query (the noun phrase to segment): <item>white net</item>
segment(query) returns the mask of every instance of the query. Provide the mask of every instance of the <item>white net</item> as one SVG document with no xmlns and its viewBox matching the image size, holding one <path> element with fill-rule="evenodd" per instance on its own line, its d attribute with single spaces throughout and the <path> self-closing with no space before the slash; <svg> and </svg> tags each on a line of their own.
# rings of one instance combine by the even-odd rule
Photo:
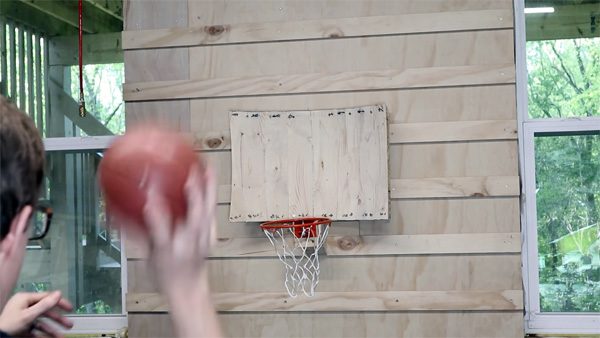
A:
<svg viewBox="0 0 600 338">
<path fill-rule="evenodd" d="M 295 298 L 302 292 L 307 296 L 313 296 L 317 285 L 319 281 L 319 259 L 318 252 L 325 242 L 329 231 L 329 223 L 323 224 L 311 225 L 303 228 L 285 227 L 273 229 L 263 229 L 266 235 L 275 249 L 280 260 L 284 264 L 285 272 L 285 287 L 290 297 Z"/>
</svg>

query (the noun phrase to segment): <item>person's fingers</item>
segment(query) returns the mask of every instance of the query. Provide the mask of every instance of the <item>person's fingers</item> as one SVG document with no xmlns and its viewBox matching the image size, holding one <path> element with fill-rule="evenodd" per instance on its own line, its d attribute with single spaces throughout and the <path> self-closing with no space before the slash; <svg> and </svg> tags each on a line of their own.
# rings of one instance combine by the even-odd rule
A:
<svg viewBox="0 0 600 338">
<path fill-rule="evenodd" d="M 218 191 L 217 193 L 217 181 L 216 174 L 214 170 L 211 166 L 206 166 L 204 174 L 205 193 L 206 195 L 204 207 L 206 207 L 206 212 L 205 217 L 213 217 L 216 208 Z"/>
<path fill-rule="evenodd" d="M 44 314 L 44 316 L 50 319 L 59 325 L 67 329 L 69 329 L 73 327 L 73 321 L 68 318 L 55 311 L 49 311 Z"/>
<path fill-rule="evenodd" d="M 48 292 L 41 292 L 37 293 L 31 292 L 23 292 L 16 294 L 15 298 L 16 297 L 18 297 L 22 299 L 27 305 L 28 306 L 30 306 L 38 302 L 52 293 Z"/>
<path fill-rule="evenodd" d="M 60 338 L 64 337 L 63 335 L 60 331 L 49 324 L 43 321 L 40 320 L 35 323 L 35 326 L 32 332 L 34 335 L 34 337 L 45 337 Z"/>
<path fill-rule="evenodd" d="M 44 297 L 38 301 L 33 303 L 29 302 L 29 304 L 34 304 L 23 310 L 23 317 L 24 321 L 28 322 L 32 322 L 46 312 L 58 305 L 61 298 L 61 293 L 57 291 L 50 294 Z M 31 297 L 27 300 L 37 299 L 36 294 L 29 294 Z"/>
<path fill-rule="evenodd" d="M 57 306 L 59 309 L 64 311 L 69 312 L 73 310 L 73 306 L 71 303 L 71 302 L 64 298 L 61 298 Z"/>
<path fill-rule="evenodd" d="M 206 221 L 204 217 L 204 202 L 205 198 L 201 172 L 199 166 L 195 166 L 190 170 L 190 174 L 185 186 L 185 192 L 187 197 L 188 213 L 184 228 L 180 228 L 181 232 L 181 237 L 176 239 L 177 244 L 176 247 L 180 247 L 184 250 L 189 249 L 191 252 L 182 252 L 182 254 L 189 254 L 196 250 L 196 245 L 188 245 L 182 246 L 187 241 L 192 238 L 195 239 L 200 236 L 203 226 Z M 184 236 L 188 238 L 181 238 Z"/>
<path fill-rule="evenodd" d="M 217 187 L 217 181 L 215 172 L 213 168 L 208 166 L 204 174 L 204 183 L 206 187 L 206 195 L 205 204 L 203 207 L 205 210 L 204 216 L 206 220 L 204 234 L 200 239 L 202 248 L 208 246 L 207 250 L 216 244 L 216 220 L 215 213 L 217 205 L 217 198 L 218 194 Z"/>
<path fill-rule="evenodd" d="M 196 165 L 191 168 L 189 176 L 187 180 L 184 188 L 187 200 L 188 208 L 188 223 L 196 224 L 195 220 L 196 221 L 201 219 L 202 211 L 202 205 L 204 198 L 202 177 L 199 165 Z"/>
<path fill-rule="evenodd" d="M 171 223 L 171 216 L 165 201 L 158 188 L 155 184 L 151 184 L 148 190 L 147 197 L 147 201 L 144 207 L 144 214 L 145 222 L 147 226 L 152 246 L 162 248 L 170 242 L 170 233 L 172 228 Z"/>
</svg>

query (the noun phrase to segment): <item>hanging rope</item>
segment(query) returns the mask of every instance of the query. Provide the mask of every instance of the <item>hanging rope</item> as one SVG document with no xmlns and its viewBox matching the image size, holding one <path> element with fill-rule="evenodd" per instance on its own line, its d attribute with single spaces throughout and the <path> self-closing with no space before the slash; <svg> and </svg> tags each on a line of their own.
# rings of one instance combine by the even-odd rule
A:
<svg viewBox="0 0 600 338">
<path fill-rule="evenodd" d="M 82 14 L 83 0 L 79 0 L 79 16 L 78 20 L 79 24 L 79 41 L 78 45 L 79 49 L 79 87 L 80 91 L 79 96 L 79 114 L 81 117 L 85 117 L 86 113 L 84 96 L 83 85 L 83 44 L 82 46 L 83 35 Z"/>
</svg>

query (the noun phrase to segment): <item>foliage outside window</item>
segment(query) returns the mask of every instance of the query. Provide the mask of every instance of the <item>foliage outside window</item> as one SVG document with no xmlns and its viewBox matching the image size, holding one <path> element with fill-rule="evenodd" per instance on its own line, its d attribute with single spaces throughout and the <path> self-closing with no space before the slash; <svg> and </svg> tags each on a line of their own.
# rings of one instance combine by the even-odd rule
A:
<svg viewBox="0 0 600 338">
<path fill-rule="evenodd" d="M 524 158 L 526 176 L 528 163 L 535 170 L 530 172 L 534 177 L 524 177 L 534 184 L 527 184 L 526 212 L 534 213 L 535 217 L 528 216 L 528 231 L 534 230 L 538 240 L 527 244 L 536 248 L 537 257 L 528 257 L 528 264 L 537 267 L 535 279 L 537 286 L 527 286 L 539 302 L 539 308 L 530 309 L 534 316 L 548 314 L 567 316 L 547 318 L 563 326 L 567 323 L 575 323 L 571 330 L 577 334 L 577 325 L 600 331 L 600 326 L 584 318 L 594 318 L 600 311 L 600 32 L 594 29 L 594 12 L 600 14 L 600 1 L 587 0 L 580 4 L 562 1 L 525 0 L 525 8 L 544 6 L 545 14 L 526 14 L 527 43 L 526 50 L 528 109 L 524 124 Z M 528 238 L 535 238 L 528 232 Z M 553 332 L 551 328 L 544 332 Z"/>
<path fill-rule="evenodd" d="M 600 138 L 596 135 L 573 135 L 569 136 L 540 136 L 535 138 L 538 238 L 540 285 L 540 303 L 542 312 L 600 312 L 600 260 L 599 255 L 600 241 L 598 224 L 600 211 Z M 529 114 L 531 118 L 557 118 L 590 117 L 600 115 L 600 38 L 528 42 L 529 100 Z"/>
<path fill-rule="evenodd" d="M 123 134 L 125 131 L 125 123 L 124 104 L 121 87 L 124 80 L 124 63 L 116 64 L 93 64 L 83 66 L 83 73 L 84 95 L 86 105 L 86 109 L 93 117 L 97 119 L 115 135 Z M 70 95 L 78 100 L 79 96 L 79 70 L 78 66 L 70 66 L 71 81 Z"/>
</svg>

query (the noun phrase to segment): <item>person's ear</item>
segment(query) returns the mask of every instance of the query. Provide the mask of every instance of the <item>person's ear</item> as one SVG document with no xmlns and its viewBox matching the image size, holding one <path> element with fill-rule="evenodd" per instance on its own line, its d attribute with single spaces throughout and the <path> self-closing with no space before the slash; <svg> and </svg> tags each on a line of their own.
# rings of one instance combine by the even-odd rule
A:
<svg viewBox="0 0 600 338">
<path fill-rule="evenodd" d="M 12 252 L 14 248 L 17 243 L 18 236 L 27 236 L 26 232 L 28 224 L 32 211 L 32 207 L 28 205 L 23 208 L 15 217 L 11 223 L 11 227 L 8 233 L 5 237 L 0 243 L 0 256 L 8 256 Z"/>
</svg>

